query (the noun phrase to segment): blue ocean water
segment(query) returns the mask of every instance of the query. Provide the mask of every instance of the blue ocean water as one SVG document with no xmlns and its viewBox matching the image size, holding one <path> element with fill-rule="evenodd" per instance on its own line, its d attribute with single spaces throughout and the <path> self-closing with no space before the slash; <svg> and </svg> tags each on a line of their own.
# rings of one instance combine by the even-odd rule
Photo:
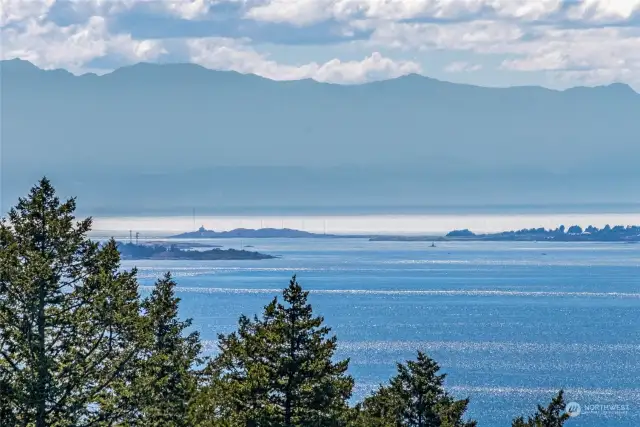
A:
<svg viewBox="0 0 640 427">
<path fill-rule="evenodd" d="M 350 372 L 357 382 L 354 399 L 360 399 L 394 374 L 395 362 L 413 358 L 419 348 L 437 360 L 447 375 L 446 386 L 455 396 L 471 398 L 468 415 L 480 422 L 479 426 L 509 426 L 513 416 L 534 412 L 537 403 L 547 403 L 559 388 L 566 389 L 568 401 L 579 403 L 582 412 L 568 422 L 568 426 L 638 427 L 640 423 L 640 245 L 615 243 L 443 242 L 430 249 L 430 242 L 370 242 L 363 239 L 267 240 L 210 240 L 226 247 L 255 246 L 254 250 L 281 255 L 279 259 L 259 261 L 124 261 L 123 268 L 138 267 L 142 284 L 147 287 L 169 269 L 178 281 L 182 316 L 193 318 L 208 351 L 215 351 L 216 334 L 233 330 L 240 314 L 254 315 L 286 286 L 292 274 L 297 274 L 300 283 L 311 292 L 310 301 L 339 339 L 339 357 L 350 357 Z"/>
</svg>

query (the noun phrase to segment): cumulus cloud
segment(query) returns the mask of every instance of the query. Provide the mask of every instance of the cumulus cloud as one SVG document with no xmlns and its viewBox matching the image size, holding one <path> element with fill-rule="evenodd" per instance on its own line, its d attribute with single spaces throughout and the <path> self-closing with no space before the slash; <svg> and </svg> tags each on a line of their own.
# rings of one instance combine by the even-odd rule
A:
<svg viewBox="0 0 640 427">
<path fill-rule="evenodd" d="M 384 57 L 379 52 L 374 52 L 369 56 L 360 61 L 349 61 L 343 62 L 338 59 L 334 59 L 325 63 L 318 67 L 310 77 L 316 80 L 324 82 L 349 83 L 358 83 L 375 80 L 380 80 L 397 77 L 409 74 L 421 73 L 421 66 L 413 61 L 397 61 Z"/>
<path fill-rule="evenodd" d="M 73 72 L 81 72 L 86 64 L 97 58 L 107 58 L 115 56 L 129 63 L 154 60 L 168 52 L 164 40 L 138 40 L 127 34 L 110 32 L 106 17 L 130 10 L 137 5 L 162 6 L 163 12 L 174 14 L 185 19 L 196 19 L 205 15 L 211 6 L 225 0 L 195 0 L 180 2 L 152 2 L 145 0 L 76 0 L 70 5 L 88 17 L 86 22 L 61 26 L 47 19 L 47 14 L 55 2 L 51 0 L 35 5 L 30 1 L 12 1 L 10 7 L 4 8 L 2 16 L 3 58 L 23 58 L 43 68 L 65 68 Z M 394 77 L 422 71 L 416 62 L 404 60 L 396 61 L 374 52 L 360 61 L 343 61 L 337 58 L 324 63 L 312 62 L 300 65 L 281 64 L 252 48 L 248 40 L 206 37 L 188 40 L 171 46 L 186 46 L 186 55 L 194 62 L 213 69 L 237 71 L 243 73 L 251 73 L 277 80 L 291 80 L 309 78 L 324 82 L 357 83 Z M 16 22 L 21 24 L 15 26 L 7 25 Z"/>
<path fill-rule="evenodd" d="M 246 14 L 248 18 L 271 22 L 285 22 L 297 25 L 307 25 L 331 19 L 342 21 L 363 17 L 369 19 L 397 21 L 401 20 L 425 18 L 447 19 L 500 17 L 532 21 L 547 19 L 560 19 L 604 21 L 611 20 L 616 21 L 629 19 L 640 11 L 640 0 L 510 0 L 506 1 L 486 0 L 270 0 L 249 9 Z"/>
<path fill-rule="evenodd" d="M 9 28 L 2 31 L 3 44 L 2 55 L 4 59 L 16 57 L 27 60 L 43 68 L 65 68 L 71 71 L 81 71 L 84 65 L 91 60 L 103 57 L 111 54 L 121 56 L 130 61 L 135 62 L 155 59 L 165 51 L 160 41 L 154 40 L 135 40 L 129 35 L 121 34 L 113 35 L 109 33 L 103 17 L 93 16 L 86 23 L 66 26 L 58 26 L 51 22 L 46 22 L 33 18 L 28 19 L 21 28 Z"/>
<path fill-rule="evenodd" d="M 481 11 L 489 4 L 495 2 L 480 0 L 444 0 L 300 0 L 269 0 L 247 9 L 246 17 L 255 20 L 268 22 L 287 23 L 299 26 L 305 26 L 328 20 L 346 22 L 357 19 L 364 19 L 378 21 L 396 21 L 420 18 L 435 18 L 450 19 L 477 13 Z M 521 0 L 513 0 L 521 3 Z"/>
<path fill-rule="evenodd" d="M 182 18 L 190 20 L 205 17 L 209 12 L 211 7 L 222 2 L 222 0 L 184 0 L 182 1 L 162 1 L 158 3 L 168 11 Z M 226 2 L 230 2 L 233 0 L 223 0 Z"/>
<path fill-rule="evenodd" d="M 442 70 L 449 73 L 478 71 L 483 56 L 509 73 L 544 73 L 563 85 L 573 82 L 594 84 L 621 81 L 640 86 L 640 0 L 267 0 L 1 0 L 0 22 L 3 58 L 21 57 L 45 68 L 63 67 L 75 72 L 86 70 L 95 59 L 103 59 L 102 64 L 153 61 L 163 56 L 192 60 L 208 67 L 256 74 L 278 80 L 309 78 L 329 82 L 354 83 L 393 77 L 422 70 L 414 58 L 424 52 L 456 51 L 461 60 L 448 65 Z M 280 43 L 320 43 L 314 49 L 331 59 L 333 43 L 341 43 L 362 59 L 346 61 L 338 58 L 323 62 L 289 60 L 285 64 L 264 52 L 264 42 L 270 31 Z M 162 28 L 149 32 L 155 39 L 139 39 L 122 28 L 130 28 L 135 34 L 136 20 L 161 16 L 161 22 L 174 22 L 164 39 Z M 208 24 L 225 28 L 225 33 L 202 33 Z M 469 64 L 464 55 L 473 55 L 473 64 Z M 61 13 L 73 14 L 72 19 L 61 18 Z M 237 37 L 208 37 L 213 34 Z M 124 16 L 125 27 L 117 25 Z M 303 37 L 307 30 L 313 37 Z M 179 31 L 186 31 L 181 40 Z M 296 36 L 283 37 L 288 32 Z M 194 38 L 194 32 L 203 36 Z"/>
<path fill-rule="evenodd" d="M 105 16 L 100 16 L 99 12 L 106 14 L 118 12 L 133 6 L 137 0 L 74 0 L 68 4 L 73 7 L 80 6 L 90 12 L 85 22 L 67 25 L 57 25 L 47 16 L 55 4 L 55 0 L 3 0 L 0 21 L 2 44 L 1 55 L 3 59 L 19 58 L 30 61 L 38 66 L 46 69 L 63 68 L 73 72 L 83 72 L 87 63 L 95 59 L 110 56 L 116 56 L 130 62 L 154 60 L 166 51 L 159 40 L 136 40 L 129 34 L 112 34 L 109 30 Z"/>
<path fill-rule="evenodd" d="M 415 23 L 393 22 L 382 23 L 376 26 L 371 36 L 371 43 L 382 46 L 410 50 L 429 50 L 433 49 L 446 50 L 478 50 L 489 49 L 497 44 L 519 41 L 525 35 L 524 30 L 517 25 L 507 22 L 478 20 L 477 21 L 453 23 L 445 25 L 430 23 Z"/>
<path fill-rule="evenodd" d="M 640 0 L 583 0 L 577 2 L 567 9 L 567 17 L 574 20 L 583 20 L 595 22 L 617 22 L 629 20 L 634 16 L 640 15 Z"/>
<path fill-rule="evenodd" d="M 572 29 L 568 30 L 548 29 L 537 39 L 511 45 L 495 46 L 494 52 L 508 53 L 511 57 L 502 61 L 501 69 L 523 72 L 544 72 L 565 84 L 572 81 L 576 84 L 598 84 L 616 82 L 625 82 L 640 87 L 640 30 L 627 28 L 612 27 L 595 29 Z"/>
<path fill-rule="evenodd" d="M 376 52 L 360 61 L 342 61 L 337 58 L 321 64 L 314 62 L 301 65 L 292 65 L 282 64 L 272 60 L 250 47 L 246 42 L 230 39 L 220 38 L 191 39 L 187 43 L 192 61 L 205 67 L 220 70 L 231 70 L 243 73 L 249 73 L 276 80 L 296 80 L 310 78 L 321 82 L 342 83 L 359 83 L 397 77 L 408 74 L 421 72 L 421 68 L 417 63 L 410 61 L 395 61 Z"/>
<path fill-rule="evenodd" d="M 3 0 L 0 4 L 0 26 L 4 26 L 15 22 L 19 22 L 33 17 L 44 19 L 56 0 L 29 1 L 19 0 Z"/>
<path fill-rule="evenodd" d="M 267 0 L 247 10 L 246 16 L 251 19 L 268 22 L 290 24 L 304 27 L 327 21 L 342 23 L 344 27 L 372 31 L 368 45 L 375 49 L 396 49 L 407 52 L 437 50 L 467 51 L 491 57 L 503 55 L 502 69 L 517 72 L 547 72 L 564 82 L 572 76 L 590 76 L 585 80 L 594 83 L 604 83 L 620 79 L 640 86 L 640 66 L 637 59 L 640 54 L 639 34 L 640 0 L 512 0 L 506 1 L 480 0 Z M 461 64 L 453 64 L 446 71 L 457 69 Z"/>
<path fill-rule="evenodd" d="M 611 69 L 640 66 L 640 30 L 632 30 L 621 28 L 601 28 L 599 29 L 580 29 L 564 30 L 548 29 L 541 38 L 535 40 L 523 42 L 511 47 L 507 46 L 499 47 L 500 50 L 521 55 L 520 58 L 504 60 L 502 67 L 522 71 L 557 70 L 586 69 Z"/>
<path fill-rule="evenodd" d="M 421 51 L 438 50 L 466 52 L 491 58 L 502 57 L 500 69 L 518 72 L 541 72 L 546 73 L 564 86 L 572 77 L 583 76 L 577 83 L 599 84 L 621 81 L 640 86 L 640 28 L 636 26 L 580 26 L 568 28 L 548 23 L 531 25 L 525 25 L 521 22 L 509 20 L 476 20 L 444 24 L 411 22 L 379 22 L 373 30 L 369 43 L 375 48 L 390 48 L 405 51 Z M 367 24 L 359 22 L 360 27 Z"/>
</svg>

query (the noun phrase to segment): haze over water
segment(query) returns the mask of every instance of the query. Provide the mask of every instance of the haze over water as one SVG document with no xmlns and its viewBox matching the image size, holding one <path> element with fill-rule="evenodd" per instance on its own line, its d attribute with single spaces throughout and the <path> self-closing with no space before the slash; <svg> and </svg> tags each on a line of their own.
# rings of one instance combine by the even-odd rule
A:
<svg viewBox="0 0 640 427">
<path fill-rule="evenodd" d="M 379 214 L 365 215 L 287 215 L 205 216 L 188 216 L 160 217 L 96 217 L 94 223 L 94 233 L 102 235 L 112 232 L 116 235 L 125 235 L 130 230 L 146 233 L 147 237 L 192 231 L 201 226 L 218 231 L 222 231 L 237 228 L 291 228 L 320 233 L 324 232 L 338 234 L 352 233 L 357 234 L 377 233 L 386 234 L 416 234 L 425 233 L 444 234 L 455 229 L 467 228 L 475 232 L 495 232 L 528 228 L 555 228 L 562 224 L 566 226 L 574 225 L 602 227 L 607 224 L 614 225 L 633 225 L 640 224 L 640 212 L 628 213 L 557 213 L 479 214 L 475 213 L 461 214 L 425 214 L 383 215 Z"/>
</svg>

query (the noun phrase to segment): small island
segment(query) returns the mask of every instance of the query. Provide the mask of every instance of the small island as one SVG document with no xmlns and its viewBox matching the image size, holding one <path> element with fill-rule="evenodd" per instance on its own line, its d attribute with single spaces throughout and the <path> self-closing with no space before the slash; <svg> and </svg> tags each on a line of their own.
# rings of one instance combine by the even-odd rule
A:
<svg viewBox="0 0 640 427">
<path fill-rule="evenodd" d="M 563 225 L 555 229 L 535 228 L 484 234 L 477 234 L 467 229 L 450 231 L 445 237 L 423 236 L 379 236 L 371 237 L 369 241 L 488 241 L 538 241 L 561 242 L 622 242 L 633 243 L 640 242 L 640 226 L 624 226 L 620 225 L 612 227 L 608 225 L 600 229 L 591 225 L 583 230 L 578 224 L 565 229 Z"/>
<path fill-rule="evenodd" d="M 189 250 L 181 249 L 175 245 L 145 244 L 124 243 L 118 242 L 118 249 L 123 259 L 128 260 L 256 260 L 273 259 L 277 257 L 252 251 L 216 248 L 208 250 Z"/>
<path fill-rule="evenodd" d="M 197 231 L 184 233 L 168 237 L 176 240 L 179 238 L 183 239 L 187 238 L 191 239 L 198 238 L 319 238 L 346 237 L 342 236 L 313 233 L 299 230 L 284 228 L 280 229 L 270 228 L 253 229 L 239 228 L 228 231 L 220 231 L 208 230 L 201 226 Z"/>
</svg>

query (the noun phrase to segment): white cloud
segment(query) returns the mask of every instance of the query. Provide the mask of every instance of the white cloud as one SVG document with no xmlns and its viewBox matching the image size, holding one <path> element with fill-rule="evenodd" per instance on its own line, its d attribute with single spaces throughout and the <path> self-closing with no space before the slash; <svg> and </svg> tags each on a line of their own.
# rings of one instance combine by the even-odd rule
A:
<svg viewBox="0 0 640 427">
<path fill-rule="evenodd" d="M 567 15 L 570 19 L 577 20 L 596 21 L 594 22 L 605 21 L 624 21 L 630 19 L 636 14 L 640 14 L 640 0 L 581 0 L 567 10 Z"/>
<path fill-rule="evenodd" d="M 616 21 L 627 20 L 640 11 L 640 0 L 582 0 L 574 1 L 567 6 L 564 0 L 509 0 L 505 1 L 493 0 L 270 0 L 247 10 L 247 17 L 261 21 L 288 23 L 303 26 L 327 20 L 345 21 L 362 17 L 369 19 L 395 21 L 418 18 L 435 18 L 448 19 L 490 17 L 497 17 L 532 21 L 553 18 L 563 18 L 577 20 L 612 20 Z"/>
<path fill-rule="evenodd" d="M 634 84 L 640 84 L 640 30 L 612 27 L 614 28 L 558 30 L 549 28 L 541 38 L 511 46 L 501 46 L 500 50 L 516 55 L 517 57 L 504 60 L 501 65 L 503 69 L 532 72 L 540 71 L 551 72 L 563 81 L 577 76 L 581 82 L 592 84 L 624 81 Z"/>
<path fill-rule="evenodd" d="M 56 0 L 2 0 L 1 19 L 2 49 L 0 53 L 3 59 L 19 58 L 30 61 L 36 65 L 45 69 L 64 68 L 73 72 L 86 71 L 85 65 L 94 59 L 114 55 L 133 62 L 153 60 L 165 51 L 160 40 L 135 40 L 128 34 L 110 34 L 105 16 L 114 13 L 118 13 L 133 6 L 139 0 L 72 0 L 71 6 L 82 8 L 87 15 L 87 20 L 82 23 L 60 26 L 48 19 L 48 13 Z"/>
<path fill-rule="evenodd" d="M 116 15 L 130 10 L 138 4 L 148 2 L 150 0 L 62 0 L 68 5 L 82 16 L 86 17 L 87 19 L 93 16 L 97 16 L 104 17 Z M 16 1 L 31 1 L 29 0 L 13 0 Z"/>
<path fill-rule="evenodd" d="M 231 70 L 243 73 L 250 73 L 276 80 L 294 80 L 310 78 L 321 82 L 344 83 L 360 83 L 368 81 L 397 77 L 412 73 L 418 73 L 422 70 L 417 63 L 410 61 L 395 61 L 376 52 L 360 61 L 348 61 L 344 62 L 338 59 L 334 59 L 322 64 L 314 62 L 297 66 L 281 64 L 256 51 L 242 41 L 220 38 L 209 38 L 205 39 L 192 39 L 187 43 L 192 61 L 208 68 L 220 70 Z"/>
<path fill-rule="evenodd" d="M 409 50 L 417 49 L 422 50 L 436 49 L 451 50 L 480 50 L 484 47 L 489 47 L 499 43 L 514 42 L 523 37 L 524 31 L 515 24 L 507 22 L 478 20 L 477 21 L 454 23 L 445 25 L 430 23 L 401 23 L 393 22 L 381 23 L 375 27 L 370 40 L 372 44 Z"/>
<path fill-rule="evenodd" d="M 114 15 L 126 12 L 139 5 L 146 5 L 150 10 L 160 13 L 167 13 L 188 20 L 194 20 L 206 16 L 212 6 L 222 3 L 238 3 L 246 0 L 115 0 L 1 0 L 0 21 L 2 25 L 9 22 L 23 20 L 27 18 L 39 16 L 44 17 L 54 3 L 63 1 L 69 4 L 75 9 L 82 12 L 88 16 L 103 16 Z"/>
<path fill-rule="evenodd" d="M 579 83 L 604 84 L 614 81 L 623 81 L 640 86 L 640 28 L 619 26 L 591 28 L 579 28 L 567 29 L 548 24 L 527 27 L 512 21 L 488 21 L 478 20 L 448 24 L 383 22 L 376 25 L 369 42 L 373 48 L 387 47 L 407 51 L 447 50 L 452 51 L 467 51 L 479 55 L 504 58 L 501 64 L 501 69 L 519 72 L 553 72 L 552 77 L 563 84 L 567 82 L 566 76 L 588 76 L 586 80 L 581 78 Z M 358 22 L 359 28 L 366 28 L 367 22 Z"/>
<path fill-rule="evenodd" d="M 470 72 L 479 70 L 479 65 L 469 64 L 464 55 L 485 56 L 510 73 L 546 73 L 559 83 L 607 83 L 620 80 L 640 87 L 640 28 L 637 23 L 640 16 L 640 0 L 489 0 L 129 0 L 66 0 L 75 10 L 74 25 L 58 26 L 48 17 L 56 0 L 0 0 L 0 22 L 3 58 L 21 57 L 45 68 L 65 68 L 75 72 L 86 71 L 91 61 L 98 58 L 128 62 L 153 61 L 164 53 L 190 57 L 195 61 L 211 68 L 234 70 L 280 80 L 308 78 L 329 82 L 354 83 L 392 77 L 420 71 L 420 65 L 413 58 L 417 53 L 429 51 L 455 51 L 463 58 L 443 68 L 447 72 Z M 214 5 L 233 3 L 244 11 L 245 25 L 252 26 L 251 20 L 296 25 L 301 33 L 307 27 L 323 21 L 335 21 L 332 31 L 347 35 L 371 31 L 370 39 L 350 44 L 362 60 L 343 61 L 338 58 L 322 63 L 309 60 L 297 65 L 278 62 L 267 54 L 255 50 L 252 45 L 261 42 L 258 30 L 251 41 L 220 38 L 190 39 L 184 43 L 159 39 L 139 41 L 126 32 L 113 32 L 111 24 L 121 15 L 134 10 L 151 15 L 169 15 L 186 20 L 211 19 Z M 324 57 L 334 46 L 326 44 L 313 49 L 323 49 Z M 439 22 L 419 22 L 420 18 L 443 21 Z M 288 31 L 286 24 L 277 31 Z M 578 24 L 570 28 L 567 21 Z"/>
<path fill-rule="evenodd" d="M 160 41 L 152 40 L 134 40 L 130 35 L 124 34 L 113 35 L 109 33 L 103 17 L 93 16 L 86 23 L 60 27 L 51 22 L 31 18 L 24 22 L 23 28 L 19 29 L 13 28 L 3 29 L 2 33 L 3 43 L 2 55 L 3 59 L 20 58 L 31 62 L 45 69 L 58 68 L 65 68 L 71 71 L 81 71 L 86 63 L 94 59 L 114 54 L 135 62 L 156 59 L 164 50 Z"/>
<path fill-rule="evenodd" d="M 379 80 L 393 78 L 409 74 L 420 73 L 421 69 L 420 65 L 411 61 L 397 61 L 384 57 L 379 52 L 373 52 L 371 55 L 360 61 L 351 61 L 343 62 L 338 59 L 331 60 L 320 66 L 310 77 L 316 80 L 325 82 L 348 83 L 358 83 L 375 80 Z"/>
<path fill-rule="evenodd" d="M 165 6 L 169 10 L 175 14 L 185 19 L 194 19 L 207 13 L 210 6 L 210 2 L 206 0 L 191 0 L 193 1 L 175 2 L 164 2 Z"/>
<path fill-rule="evenodd" d="M 467 62 L 463 61 L 457 61 L 451 63 L 445 67 L 445 71 L 450 73 L 473 72 L 478 71 L 482 69 L 482 65 L 478 64 L 471 64 Z"/>
<path fill-rule="evenodd" d="M 171 13 L 184 19 L 192 20 L 201 18 L 208 14 L 211 7 L 216 4 L 222 3 L 222 0 L 184 0 L 180 1 L 161 1 L 159 4 Z M 231 2 L 234 0 L 223 0 L 226 2 Z"/>
<path fill-rule="evenodd" d="M 0 3 L 0 27 L 16 22 L 20 22 L 33 17 L 44 19 L 56 0 L 42 0 L 38 1 L 22 0 L 2 0 Z"/>
<path fill-rule="evenodd" d="M 327 0 L 299 0 L 295 1 L 283 0 L 272 0 L 266 4 L 254 7 L 248 10 L 246 17 L 254 20 L 279 23 L 289 23 L 300 26 L 305 26 L 333 18 L 335 15 L 331 9 L 333 1 Z"/>
</svg>

